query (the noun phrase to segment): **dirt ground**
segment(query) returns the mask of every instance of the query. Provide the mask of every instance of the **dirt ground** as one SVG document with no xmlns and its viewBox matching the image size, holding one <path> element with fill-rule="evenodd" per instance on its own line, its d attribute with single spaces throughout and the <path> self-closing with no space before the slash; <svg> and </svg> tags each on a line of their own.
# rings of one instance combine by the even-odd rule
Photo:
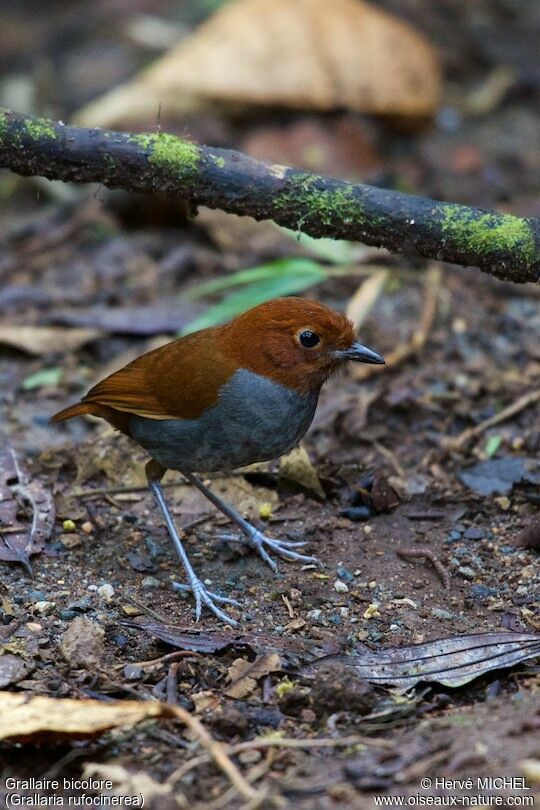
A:
<svg viewBox="0 0 540 810">
<path fill-rule="evenodd" d="M 241 631 L 228 631 L 209 613 L 195 626 L 192 603 L 170 587 L 182 574 L 167 533 L 144 485 L 144 453 L 103 424 L 86 419 L 51 427 L 49 417 L 110 371 L 175 334 L 196 311 L 184 296 L 194 283 L 300 251 L 302 247 L 270 225 L 249 223 L 207 211 L 190 220 L 175 202 L 128 197 L 100 189 L 59 190 L 2 173 L 0 227 L 0 367 L 3 440 L 38 485 L 54 496 L 57 520 L 43 552 L 32 557 L 33 576 L 20 564 L 0 562 L 0 652 L 17 653 L 20 665 L 11 675 L 0 668 L 1 689 L 53 697 L 169 701 L 197 715 L 215 738 L 232 746 L 272 734 L 282 739 L 327 740 L 322 747 L 245 747 L 234 759 L 252 784 L 298 808 L 373 807 L 373 796 L 439 797 L 471 794 L 462 784 L 467 778 L 524 776 L 527 761 L 540 761 L 540 675 L 534 660 L 513 671 L 495 671 L 457 689 L 425 684 L 405 693 L 360 681 L 348 666 L 329 666 L 311 680 L 300 670 L 320 656 L 409 645 L 444 637 L 492 631 L 540 632 L 539 485 L 540 289 L 506 284 L 475 271 L 369 251 L 363 261 L 389 271 L 385 286 L 361 329 L 361 341 L 395 361 L 361 381 L 350 372 L 326 385 L 305 447 L 322 486 L 322 495 L 292 479 L 276 465 L 211 481 L 212 487 L 277 538 L 302 539 L 325 566 L 320 570 L 282 561 L 277 576 L 249 551 L 224 546 L 215 535 L 229 524 L 172 473 L 165 490 L 195 568 L 214 589 L 240 600 Z M 381 182 L 424 194 L 531 215 L 538 215 L 538 82 L 527 70 L 528 26 L 511 2 L 468 4 L 448 1 L 429 17 L 418 2 L 403 4 L 410 19 L 441 43 L 450 98 L 446 121 L 501 64 L 515 67 L 516 82 L 481 115 L 468 112 L 454 129 L 442 123 L 418 134 L 390 134 L 377 122 L 365 122 Z M 79 778 L 86 763 L 123 765 L 124 792 L 142 790 L 150 807 L 239 807 L 239 797 L 215 765 L 204 759 L 171 783 L 170 774 L 202 752 L 189 733 L 174 721 L 163 719 L 81 740 L 42 745 L 0 744 L 0 773 L 4 779 L 41 775 Z M 66 61 L 82 70 L 91 47 L 104 46 L 102 12 L 76 64 L 64 10 L 50 30 L 65 33 L 59 57 L 60 116 L 76 106 Z M 306 294 L 344 310 L 360 281 L 345 277 L 323 283 Z M 279 661 L 231 696 L 238 660 L 253 661 L 279 649 Z M 258 149 L 264 149 L 269 122 L 234 123 L 223 140 L 242 148 L 257 133 Z M 46 347 L 42 333 L 29 331 L 24 349 L 7 332 L 23 326 L 51 328 Z M 471 792 L 501 797 L 508 807 L 519 791 L 506 785 L 477 790 Z M 37 70 L 34 63 L 3 55 L 4 71 Z M 124 44 L 118 74 L 141 58 L 136 48 Z M 321 118 L 334 134 L 348 117 L 341 113 Z M 37 26 L 18 21 L 39 55 Z M 515 403 L 515 412 L 489 426 L 483 423 Z M 460 31 L 481 45 L 473 59 Z M 285 132 L 298 124 L 288 113 L 278 120 Z M 93 330 L 68 343 L 67 328 Z M 217 633 L 230 633 L 230 642 L 212 650 Z M 397 554 L 428 548 L 433 558 Z"/>
</svg>

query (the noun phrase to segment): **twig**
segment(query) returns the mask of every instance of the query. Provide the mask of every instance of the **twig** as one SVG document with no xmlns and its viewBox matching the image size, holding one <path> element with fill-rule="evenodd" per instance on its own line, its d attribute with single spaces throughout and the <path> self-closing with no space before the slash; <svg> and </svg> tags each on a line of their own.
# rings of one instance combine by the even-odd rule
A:
<svg viewBox="0 0 540 810">
<path fill-rule="evenodd" d="M 187 650 L 179 650 L 164 655 L 157 658 L 144 661 L 136 661 L 131 663 L 131 666 L 143 668 L 157 666 L 168 662 L 187 657 L 191 657 L 198 658 L 203 657 L 198 653 Z M 126 666 L 125 662 L 112 666 L 112 670 L 123 670 Z"/>
<path fill-rule="evenodd" d="M 404 469 L 400 463 L 396 455 L 388 448 L 383 445 L 377 441 L 373 441 L 373 445 L 381 455 L 388 459 L 394 470 L 397 475 L 401 478 L 405 480 L 407 475 Z"/>
<path fill-rule="evenodd" d="M 162 624 L 167 624 L 167 620 L 151 608 L 144 604 L 140 602 L 130 594 L 126 593 L 122 594 L 122 598 L 129 603 Z"/>
<path fill-rule="evenodd" d="M 194 205 L 203 205 L 262 220 L 269 219 L 295 230 L 301 227 L 309 235 L 346 239 L 464 265 L 475 265 L 501 279 L 523 282 L 540 281 L 540 221 L 532 217 L 527 219 L 424 198 L 361 184 L 354 184 L 260 161 L 239 152 L 202 146 L 163 132 L 135 134 L 77 127 L 0 109 L 0 166 L 21 174 L 79 183 L 97 183 L 134 192 L 162 192 L 185 199 Z"/>
<path fill-rule="evenodd" d="M 199 720 L 194 717 L 179 705 L 168 705 L 169 713 L 189 728 L 195 735 L 219 768 L 227 777 L 231 783 L 245 800 L 250 801 L 256 800 L 261 801 L 265 798 L 265 793 L 258 791 L 251 786 L 231 759 L 224 746 L 213 738 Z"/>
<path fill-rule="evenodd" d="M 148 492 L 148 484 L 141 484 L 141 485 L 106 487 L 84 490 L 76 490 L 70 493 L 70 497 L 79 498 L 86 498 L 101 495 L 109 495 L 126 494 L 140 492 Z M 181 479 L 161 484 L 161 488 L 169 488 L 183 486 L 189 486 L 189 483 L 184 479 Z"/>
<path fill-rule="evenodd" d="M 419 326 L 413 332 L 408 342 L 402 344 L 392 351 L 385 354 L 385 366 L 361 365 L 353 367 L 351 373 L 354 379 L 358 381 L 366 380 L 377 373 L 397 366 L 421 350 L 427 341 L 436 316 L 442 275 L 439 265 L 431 265 L 427 272 L 425 282 L 425 294 Z"/>
<path fill-rule="evenodd" d="M 475 426 L 465 430 L 457 437 L 444 437 L 441 443 L 444 448 L 448 450 L 456 450 L 461 448 L 465 445 L 472 439 L 481 434 L 486 430 L 514 416 L 535 403 L 540 401 L 540 388 L 524 395 L 498 413 Z"/>
<path fill-rule="evenodd" d="M 294 610 L 290 601 L 286 595 L 282 594 L 282 599 L 287 609 L 289 616 L 290 619 L 294 619 L 295 615 Z"/>
<path fill-rule="evenodd" d="M 246 750 L 272 748 L 307 749 L 346 747 L 362 745 L 388 750 L 393 748 L 393 742 L 382 739 L 356 735 L 351 737 L 333 738 L 319 738 L 305 739 L 272 737 L 258 738 L 226 747 L 226 751 L 229 756 L 234 756 Z M 208 763 L 210 759 L 206 753 L 193 758 L 188 762 L 176 769 L 168 778 L 167 782 L 174 783 L 180 780 L 193 769 Z"/>
<path fill-rule="evenodd" d="M 396 549 L 396 554 L 404 559 L 413 558 L 425 558 L 430 561 L 442 580 L 445 589 L 449 590 L 451 582 L 450 575 L 449 573 L 435 555 L 432 550 L 426 547 L 420 547 L 418 548 L 402 548 Z"/>
</svg>

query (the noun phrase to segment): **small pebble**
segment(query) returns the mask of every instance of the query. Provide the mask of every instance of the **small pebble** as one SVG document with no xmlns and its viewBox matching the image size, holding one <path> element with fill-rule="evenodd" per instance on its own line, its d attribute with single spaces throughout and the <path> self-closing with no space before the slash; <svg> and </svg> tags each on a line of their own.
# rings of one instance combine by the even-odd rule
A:
<svg viewBox="0 0 540 810">
<path fill-rule="evenodd" d="M 74 521 L 70 519 L 67 519 L 63 521 L 63 531 L 66 532 L 72 532 L 76 531 L 76 525 Z"/>
<path fill-rule="evenodd" d="M 373 581 L 368 582 L 368 588 L 372 590 L 376 588 L 377 587 L 377 583 L 376 580 L 371 580 Z"/>
<path fill-rule="evenodd" d="M 123 605 L 122 606 L 122 610 L 125 615 L 131 616 L 135 616 L 140 615 L 141 611 L 137 608 L 134 606 L 127 604 Z"/>
<path fill-rule="evenodd" d="M 485 534 L 484 530 L 476 527 L 469 527 L 464 534 L 464 538 L 472 540 L 480 540 L 484 538 Z"/>
<path fill-rule="evenodd" d="M 334 588 L 336 592 L 341 593 L 346 593 L 350 590 L 344 581 L 337 579 L 334 583 Z"/>
<path fill-rule="evenodd" d="M 88 521 L 85 521 L 81 526 L 81 530 L 86 534 L 90 534 L 94 531 L 94 527 L 92 523 Z"/>
<path fill-rule="evenodd" d="M 105 583 L 99 587 L 98 586 L 97 592 L 100 597 L 108 601 L 113 597 L 115 592 L 113 586 L 108 583 Z"/>
<path fill-rule="evenodd" d="M 431 614 L 434 618 L 443 619 L 454 619 L 453 614 L 443 609 L 437 608 L 432 608 Z"/>
<path fill-rule="evenodd" d="M 272 515 L 272 503 L 266 502 L 259 505 L 259 517 L 264 520 L 269 520 Z"/>
<path fill-rule="evenodd" d="M 308 619 L 314 621 L 316 621 L 321 617 L 322 611 L 321 609 L 312 609 L 307 612 L 306 617 Z"/>
<path fill-rule="evenodd" d="M 239 761 L 243 764 L 253 764 L 259 762 L 262 757 L 262 753 L 258 750 L 252 749 L 240 752 L 238 756 Z"/>
<path fill-rule="evenodd" d="M 375 603 L 371 603 L 365 611 L 363 615 L 364 619 L 369 619 L 373 618 L 380 617 L 379 604 Z"/>
<path fill-rule="evenodd" d="M 154 577 L 149 576 L 144 578 L 143 579 L 141 584 L 143 588 L 148 589 L 155 588 L 159 588 L 161 584 L 159 580 Z"/>
<path fill-rule="evenodd" d="M 491 596 L 495 596 L 497 593 L 497 589 L 495 588 L 479 584 L 475 584 L 470 587 L 469 594 L 471 598 L 478 601 L 487 599 Z"/>
<path fill-rule="evenodd" d="M 55 602 L 43 600 L 38 602 L 34 603 L 33 608 L 33 612 L 38 613 L 42 615 L 48 615 L 53 612 L 53 611 L 56 606 Z"/>
<path fill-rule="evenodd" d="M 60 536 L 59 540 L 63 547 L 69 549 L 77 547 L 82 544 L 80 538 L 76 534 L 70 533 L 65 533 Z"/>
<path fill-rule="evenodd" d="M 366 506 L 360 506 L 358 507 L 350 507 L 345 509 L 340 512 L 340 516 L 344 517 L 354 522 L 363 521 L 367 520 L 372 517 L 372 513 L 370 508 Z"/>
<path fill-rule="evenodd" d="M 460 566 L 458 569 L 458 573 L 466 579 L 473 579 L 476 575 L 472 568 L 468 566 Z"/>
</svg>

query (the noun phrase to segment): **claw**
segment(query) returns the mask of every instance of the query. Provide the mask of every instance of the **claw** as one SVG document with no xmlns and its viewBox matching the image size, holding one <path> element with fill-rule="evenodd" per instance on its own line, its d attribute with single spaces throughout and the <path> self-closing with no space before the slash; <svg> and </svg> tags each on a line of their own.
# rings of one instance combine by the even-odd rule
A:
<svg viewBox="0 0 540 810">
<path fill-rule="evenodd" d="M 237 600 L 229 597 L 225 597 L 210 591 L 205 588 L 206 594 L 218 603 L 223 604 L 229 604 L 234 606 L 241 607 L 241 603 Z M 192 592 L 191 586 L 183 583 L 173 582 L 172 584 L 174 589 L 178 591 L 185 592 Z"/>
<path fill-rule="evenodd" d="M 305 564 L 315 564 L 322 567 L 321 561 L 316 557 L 300 554 L 291 549 L 306 545 L 306 541 L 282 541 L 267 537 L 260 531 L 254 529 L 248 536 L 240 536 L 233 534 L 223 533 L 219 535 L 219 539 L 225 542 L 232 543 L 247 544 L 254 548 L 262 559 L 267 563 L 274 573 L 278 573 L 278 566 L 266 549 L 268 548 L 287 560 L 301 562 Z"/>
<path fill-rule="evenodd" d="M 192 592 L 195 600 L 195 615 L 197 623 L 200 620 L 203 604 L 218 618 L 222 621 L 234 627 L 238 626 L 238 622 L 218 607 L 216 603 L 223 604 L 228 604 L 240 607 L 240 603 L 236 600 L 227 597 L 223 597 L 207 590 L 204 584 L 198 579 L 194 579 L 190 584 L 186 584 L 175 582 L 172 583 L 174 589 L 181 592 Z"/>
</svg>

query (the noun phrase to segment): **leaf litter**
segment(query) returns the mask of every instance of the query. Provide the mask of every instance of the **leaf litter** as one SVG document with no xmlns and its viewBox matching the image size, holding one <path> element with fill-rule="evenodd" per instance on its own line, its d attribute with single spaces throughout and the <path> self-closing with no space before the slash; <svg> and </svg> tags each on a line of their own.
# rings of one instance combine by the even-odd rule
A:
<svg viewBox="0 0 540 810">
<path fill-rule="evenodd" d="M 31 573 L 30 557 L 41 553 L 45 549 L 45 544 L 51 537 L 54 528 L 55 514 L 55 507 L 52 493 L 37 480 L 31 478 L 28 470 L 13 448 L 6 442 L 0 450 L 0 560 L 20 563 Z M 30 514 L 26 518 L 26 512 L 29 508 Z"/>
</svg>

